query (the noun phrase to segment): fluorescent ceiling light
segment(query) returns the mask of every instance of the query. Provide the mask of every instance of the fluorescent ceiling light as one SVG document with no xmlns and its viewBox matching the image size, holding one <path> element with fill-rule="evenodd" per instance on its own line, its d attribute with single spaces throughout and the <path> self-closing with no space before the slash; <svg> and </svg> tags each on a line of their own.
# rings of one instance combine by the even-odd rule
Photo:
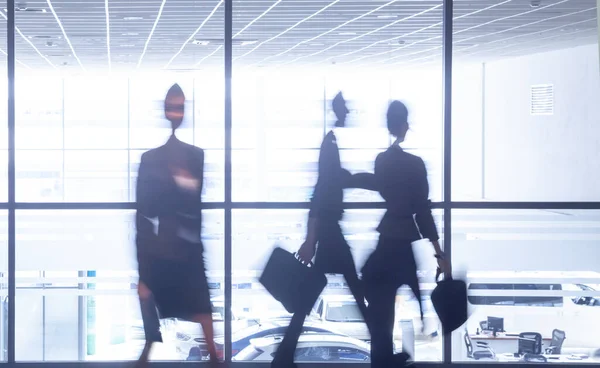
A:
<svg viewBox="0 0 600 368">
<path fill-rule="evenodd" d="M 202 46 L 206 46 L 210 44 L 210 41 L 206 40 L 194 40 L 192 43 L 196 45 Z"/>
<path fill-rule="evenodd" d="M 123 36 L 137 36 L 140 34 L 138 33 L 132 32 L 128 32 L 126 33 L 122 33 Z"/>
<path fill-rule="evenodd" d="M 245 46 L 250 45 L 257 43 L 257 40 L 245 40 L 247 41 L 242 41 L 241 46 Z"/>
<path fill-rule="evenodd" d="M 127 17 L 123 17 L 123 20 L 129 21 L 132 20 L 141 20 L 145 19 L 143 17 L 135 16 L 125 16 Z"/>
<path fill-rule="evenodd" d="M 356 35 L 356 33 L 354 32 L 343 32 L 339 33 L 339 35 Z"/>
<path fill-rule="evenodd" d="M 397 15 L 387 14 L 385 15 L 378 15 L 377 18 L 382 19 L 393 19 L 398 17 Z"/>
</svg>

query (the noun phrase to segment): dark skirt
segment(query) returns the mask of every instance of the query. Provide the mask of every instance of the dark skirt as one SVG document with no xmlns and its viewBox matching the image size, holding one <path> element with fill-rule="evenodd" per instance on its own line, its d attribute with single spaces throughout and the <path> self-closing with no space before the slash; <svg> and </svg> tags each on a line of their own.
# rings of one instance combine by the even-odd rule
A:
<svg viewBox="0 0 600 368">
<path fill-rule="evenodd" d="M 422 316 L 422 303 L 417 272 L 417 265 L 413 251 L 412 245 L 411 241 L 380 236 L 376 250 L 370 255 L 362 269 L 362 279 L 367 287 L 375 285 L 385 285 L 395 289 L 399 288 L 404 285 L 409 287 L 419 302 Z"/>
<path fill-rule="evenodd" d="M 152 293 L 161 318 L 178 318 L 190 321 L 196 314 L 212 314 L 212 308 L 204 265 L 202 261 L 154 259 L 147 263 L 144 281 Z"/>
</svg>

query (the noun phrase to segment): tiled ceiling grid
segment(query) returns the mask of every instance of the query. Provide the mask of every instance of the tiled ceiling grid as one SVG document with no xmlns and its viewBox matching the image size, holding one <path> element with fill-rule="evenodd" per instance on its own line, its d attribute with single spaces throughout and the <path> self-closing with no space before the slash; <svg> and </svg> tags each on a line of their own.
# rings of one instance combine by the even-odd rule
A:
<svg viewBox="0 0 600 368">
<path fill-rule="evenodd" d="M 16 26 L 16 55 L 19 68 L 38 70 L 53 70 L 69 72 L 119 70 L 148 70 L 166 69 L 185 70 L 223 68 L 224 0 L 38 0 L 34 1 L 17 1 Z M 234 37 L 234 66 L 319 66 L 335 64 L 362 66 L 390 66 L 440 62 L 442 41 L 442 0 L 234 0 L 233 29 Z M 530 0 L 454 0 L 454 47 L 457 60 L 482 61 L 597 42 L 596 0 L 542 0 L 534 7 Z M 1 10 L 0 27 L 0 49 L 6 53 L 6 14 Z M 7 1 L 1 1 L 3 11 Z"/>
</svg>

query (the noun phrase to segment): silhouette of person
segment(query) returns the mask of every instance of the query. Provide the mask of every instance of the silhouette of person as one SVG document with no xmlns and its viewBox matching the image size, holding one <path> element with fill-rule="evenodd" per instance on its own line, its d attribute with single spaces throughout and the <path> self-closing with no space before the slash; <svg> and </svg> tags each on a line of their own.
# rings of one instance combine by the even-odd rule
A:
<svg viewBox="0 0 600 368">
<path fill-rule="evenodd" d="M 202 208 L 201 195 L 203 183 L 204 153 L 202 149 L 182 142 L 175 136 L 176 129 L 181 125 L 184 115 L 185 96 L 181 88 L 176 83 L 168 91 L 164 104 L 165 118 L 171 122 L 172 134 L 164 145 L 146 152 L 142 155 L 137 182 L 136 243 L 139 268 L 138 291 L 146 336 L 146 344 L 137 365 L 146 367 L 153 342 L 161 341 L 157 308 L 161 318 L 178 318 L 201 324 L 212 363 L 216 363 L 217 357 L 213 337 L 212 308 L 205 271 L 204 250 L 201 240 Z"/>
<path fill-rule="evenodd" d="M 393 145 L 376 157 L 374 173 L 375 185 L 386 202 L 386 211 L 377 229 L 380 234 L 376 249 L 369 257 L 362 270 L 362 275 L 368 307 L 367 312 L 371 329 L 371 360 L 373 368 L 386 367 L 403 364 L 410 358 L 405 353 L 394 356 L 393 338 L 395 303 L 398 288 L 404 285 L 409 286 L 419 302 L 421 311 L 421 319 L 423 319 L 423 312 L 417 274 L 417 267 L 411 243 L 424 237 L 430 240 L 433 245 L 440 268 L 445 271 L 449 266 L 440 247 L 438 234 L 431 210 L 429 198 L 429 188 L 425 164 L 420 157 L 405 152 L 399 145 L 404 139 L 409 128 L 407 108 L 401 101 L 393 101 L 389 106 L 387 113 L 387 122 L 388 130 L 396 139 Z"/>
<path fill-rule="evenodd" d="M 309 262 L 315 257 L 314 267 L 321 272 L 343 274 L 362 314 L 366 317 L 366 308 L 362 289 L 350 248 L 344 237 L 339 223 L 343 214 L 343 188 L 359 188 L 370 189 L 373 185 L 370 179 L 370 174 L 351 174 L 341 167 L 340 156 L 334 132 L 330 131 L 324 138 L 320 148 L 318 167 L 318 178 L 311 201 L 307 229 L 306 239 L 298 251 L 298 258 L 304 262 Z M 304 321 L 309 310 L 295 312 L 272 362 L 272 367 L 294 367 L 294 354 Z M 345 126 L 346 118 L 349 112 L 341 92 L 335 96 L 332 102 L 332 107 L 337 119 L 335 126 L 340 128 Z"/>
</svg>

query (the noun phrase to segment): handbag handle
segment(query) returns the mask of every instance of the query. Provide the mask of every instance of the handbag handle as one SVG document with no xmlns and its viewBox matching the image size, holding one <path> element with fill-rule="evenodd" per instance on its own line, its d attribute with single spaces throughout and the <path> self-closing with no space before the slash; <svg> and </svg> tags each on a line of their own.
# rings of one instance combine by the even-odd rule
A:
<svg viewBox="0 0 600 368">
<path fill-rule="evenodd" d="M 312 261 L 306 262 L 302 261 L 299 257 L 298 253 L 296 252 L 293 253 L 293 254 L 296 259 L 301 263 L 306 266 L 312 268 L 314 265 Z"/>
</svg>

